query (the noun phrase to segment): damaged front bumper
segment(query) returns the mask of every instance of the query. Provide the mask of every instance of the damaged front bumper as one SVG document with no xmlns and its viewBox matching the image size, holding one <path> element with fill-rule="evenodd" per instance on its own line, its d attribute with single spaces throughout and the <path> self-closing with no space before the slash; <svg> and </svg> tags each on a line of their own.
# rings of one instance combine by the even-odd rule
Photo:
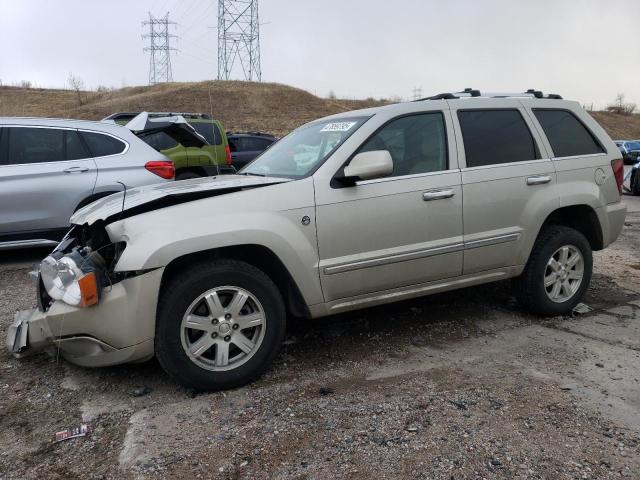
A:
<svg viewBox="0 0 640 480">
<path fill-rule="evenodd" d="M 84 366 L 105 366 L 146 360 L 153 357 L 156 309 L 163 267 L 124 280 L 105 289 L 99 304 L 88 308 L 82 308 L 70 306 L 61 301 L 54 301 L 46 312 L 36 309 L 17 312 L 13 323 L 9 328 L 6 340 L 6 347 L 18 358 L 43 350 L 51 346 L 58 348 L 64 358 L 72 363 Z"/>
</svg>

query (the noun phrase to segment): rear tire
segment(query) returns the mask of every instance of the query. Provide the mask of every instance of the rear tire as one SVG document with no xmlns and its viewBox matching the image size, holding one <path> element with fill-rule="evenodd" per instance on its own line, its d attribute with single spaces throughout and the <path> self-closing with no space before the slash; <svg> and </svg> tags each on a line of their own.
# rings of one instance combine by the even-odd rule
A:
<svg viewBox="0 0 640 480">
<path fill-rule="evenodd" d="M 637 171 L 632 174 L 630 181 L 630 190 L 632 195 L 636 196 L 640 196 L 640 182 L 638 176 L 638 171 Z"/>
<path fill-rule="evenodd" d="M 589 285 L 592 274 L 592 252 L 590 244 L 583 234 L 571 228 L 560 226 L 549 226 L 542 229 L 535 243 L 524 271 L 514 282 L 516 296 L 523 307 L 532 313 L 543 316 L 552 316 L 569 314 L 580 301 Z"/>
<path fill-rule="evenodd" d="M 285 334 L 286 316 L 281 294 L 276 286 L 265 273 L 249 264 L 233 260 L 219 260 L 214 263 L 195 266 L 173 277 L 163 288 L 158 307 L 155 343 L 155 353 L 162 367 L 172 378 L 186 386 L 201 391 L 212 391 L 237 387 L 253 381 L 267 369 L 277 354 Z"/>
</svg>

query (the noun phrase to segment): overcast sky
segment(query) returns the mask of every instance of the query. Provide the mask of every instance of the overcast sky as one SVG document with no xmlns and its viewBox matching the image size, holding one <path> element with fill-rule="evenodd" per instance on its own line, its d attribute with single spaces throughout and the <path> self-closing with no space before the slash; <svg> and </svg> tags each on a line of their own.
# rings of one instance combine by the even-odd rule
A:
<svg viewBox="0 0 640 480">
<path fill-rule="evenodd" d="M 341 97 L 412 97 L 414 87 L 421 87 L 424 95 L 472 87 L 487 91 L 518 91 L 533 87 L 602 108 L 620 92 L 640 106 L 640 0 L 389 0 L 260 0 L 263 81 L 291 84 L 325 97 L 331 90 Z M 4 85 L 26 80 L 43 87 L 64 87 L 70 71 L 83 79 L 87 87 L 148 84 L 149 55 L 143 51 L 142 23 L 149 11 L 158 16 L 170 11 L 170 18 L 179 23 L 173 32 L 182 38 L 175 44 L 180 51 L 172 57 L 174 81 L 198 81 L 217 77 L 217 29 L 217 0 L 0 0 L 0 79 Z"/>
</svg>

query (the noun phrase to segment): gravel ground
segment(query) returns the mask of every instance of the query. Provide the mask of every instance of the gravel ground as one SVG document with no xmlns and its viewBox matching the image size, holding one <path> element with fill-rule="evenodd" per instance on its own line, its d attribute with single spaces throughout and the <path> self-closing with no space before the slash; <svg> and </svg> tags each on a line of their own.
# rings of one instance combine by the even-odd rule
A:
<svg viewBox="0 0 640 480">
<path fill-rule="evenodd" d="M 640 478 L 640 259 L 640 214 L 630 214 L 621 238 L 608 250 L 596 254 L 594 279 L 585 302 L 596 309 L 581 317 L 540 319 L 522 313 L 511 296 L 507 282 L 447 293 L 320 320 L 290 325 L 286 343 L 274 366 L 261 380 L 244 388 L 211 394 L 196 394 L 172 383 L 156 362 L 99 369 L 84 369 L 68 364 L 51 352 L 16 361 L 3 348 L 0 354 L 0 478 L 355 478 L 554 478 L 565 479 Z M 0 258 L 0 334 L 3 338 L 16 310 L 34 306 L 34 289 L 27 275 L 29 261 L 43 252 L 23 252 Z M 54 432 L 86 422 L 91 430 L 89 436 L 54 444 Z"/>
</svg>

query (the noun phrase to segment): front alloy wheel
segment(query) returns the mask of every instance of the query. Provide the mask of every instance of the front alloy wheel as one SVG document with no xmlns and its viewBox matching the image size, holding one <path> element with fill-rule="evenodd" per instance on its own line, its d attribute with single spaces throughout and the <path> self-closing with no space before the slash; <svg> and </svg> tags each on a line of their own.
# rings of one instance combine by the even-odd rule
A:
<svg viewBox="0 0 640 480">
<path fill-rule="evenodd" d="M 255 379 L 267 369 L 279 350 L 285 333 L 286 317 L 284 305 L 279 289 L 266 274 L 252 265 L 236 260 L 219 259 L 182 268 L 167 279 L 162 289 L 158 306 L 155 343 L 155 350 L 158 361 L 170 376 L 184 385 L 201 391 L 226 389 L 241 386 Z"/>
<path fill-rule="evenodd" d="M 236 368 L 249 360 L 260 347 L 264 337 L 266 322 L 264 311 L 256 297 L 243 288 L 232 286 L 223 286 L 210 290 L 199 296 L 191 303 L 182 319 L 181 332 L 181 342 L 185 352 L 194 363 L 204 369 L 215 371 L 222 371 Z"/>
</svg>

